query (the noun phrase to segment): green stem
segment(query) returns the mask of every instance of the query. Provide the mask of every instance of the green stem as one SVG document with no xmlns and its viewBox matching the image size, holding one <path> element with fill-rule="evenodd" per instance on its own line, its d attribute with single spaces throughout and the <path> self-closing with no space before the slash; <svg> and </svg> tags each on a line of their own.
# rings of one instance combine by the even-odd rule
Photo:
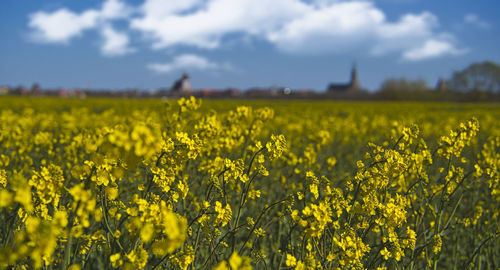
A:
<svg viewBox="0 0 500 270">
<path fill-rule="evenodd" d="M 276 202 L 263 209 L 263 210 L 256 221 L 255 222 L 252 228 L 247 235 L 245 240 L 241 246 L 239 250 L 238 254 L 242 255 L 242 251 L 246 244 L 249 239 L 256 228 L 257 225 L 262 217 L 268 210 L 276 205 L 286 201 L 289 199 L 283 199 L 281 200 Z"/>
</svg>

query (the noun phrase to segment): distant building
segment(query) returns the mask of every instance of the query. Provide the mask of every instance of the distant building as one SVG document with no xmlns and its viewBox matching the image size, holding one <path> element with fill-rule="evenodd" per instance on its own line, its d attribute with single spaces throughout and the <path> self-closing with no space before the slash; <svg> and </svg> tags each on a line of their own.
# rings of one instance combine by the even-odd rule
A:
<svg viewBox="0 0 500 270">
<path fill-rule="evenodd" d="M 9 94 L 9 90 L 10 91 L 8 86 L 0 86 L 0 95 L 5 95 Z"/>
<path fill-rule="evenodd" d="M 273 96 L 273 94 L 270 88 L 261 88 L 255 87 L 253 88 L 247 89 L 247 91 L 245 93 L 246 97 L 255 98 L 265 98 Z"/>
<path fill-rule="evenodd" d="M 174 82 L 174 83 L 171 89 L 171 93 L 174 94 L 185 94 L 190 93 L 193 91 L 189 78 L 188 74 L 184 73 L 186 74 L 183 74 L 182 78 Z"/>
<path fill-rule="evenodd" d="M 351 79 L 349 83 L 343 84 L 332 83 L 328 86 L 327 91 L 329 93 L 333 93 L 352 92 L 356 92 L 361 90 L 361 87 L 359 82 L 357 73 L 357 69 L 355 65 L 354 64 L 351 73 Z"/>
<path fill-rule="evenodd" d="M 439 79 L 436 85 L 436 90 L 439 91 L 446 91 L 447 89 L 447 87 L 446 80 L 442 78 L 439 78 Z"/>
<path fill-rule="evenodd" d="M 42 90 L 41 86 L 37 83 L 34 83 L 31 88 L 30 93 L 32 95 L 38 95 L 42 94 Z"/>
<path fill-rule="evenodd" d="M 239 90 L 235 88 L 219 89 L 214 89 L 204 88 L 197 92 L 197 96 L 199 97 L 206 98 L 237 98 L 242 96 L 242 92 Z"/>
</svg>

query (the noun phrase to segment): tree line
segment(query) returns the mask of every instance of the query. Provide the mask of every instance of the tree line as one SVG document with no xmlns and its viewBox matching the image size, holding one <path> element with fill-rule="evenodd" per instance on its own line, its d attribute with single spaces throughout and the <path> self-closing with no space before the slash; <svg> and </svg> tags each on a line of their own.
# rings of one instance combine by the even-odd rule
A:
<svg viewBox="0 0 500 270">
<path fill-rule="evenodd" d="M 455 71 L 449 80 L 440 79 L 436 87 L 429 87 L 424 79 L 412 80 L 404 78 L 390 78 L 383 82 L 379 90 L 379 92 L 388 94 L 394 92 L 404 91 L 411 92 L 418 92 L 431 90 L 446 91 L 453 91 L 462 93 L 471 92 L 484 92 L 494 94 L 500 93 L 500 65 L 491 61 L 486 61 L 479 63 L 473 63 L 466 68 L 460 71 Z"/>
</svg>

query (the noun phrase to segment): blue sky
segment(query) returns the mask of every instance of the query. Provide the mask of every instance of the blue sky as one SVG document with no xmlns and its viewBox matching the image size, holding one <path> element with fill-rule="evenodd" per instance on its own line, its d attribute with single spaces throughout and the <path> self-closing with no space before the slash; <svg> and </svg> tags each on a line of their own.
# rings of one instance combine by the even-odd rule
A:
<svg viewBox="0 0 500 270">
<path fill-rule="evenodd" d="M 351 65 L 356 62 L 361 83 L 367 89 L 376 90 L 386 78 L 426 79 L 432 87 L 439 77 L 449 78 L 454 71 L 467 67 L 470 63 L 487 60 L 500 62 L 499 0 L 377 0 L 367 1 L 351 0 L 155 0 L 46 0 L 1 0 L 0 5 L 0 85 L 23 85 L 28 87 L 35 81 L 48 88 L 62 87 L 67 88 L 120 88 L 137 87 L 145 89 L 168 87 L 184 72 L 190 73 L 193 88 L 218 88 L 235 87 L 243 89 L 255 86 L 281 86 L 296 89 L 308 88 L 323 91 L 330 82 L 348 81 Z"/>
</svg>

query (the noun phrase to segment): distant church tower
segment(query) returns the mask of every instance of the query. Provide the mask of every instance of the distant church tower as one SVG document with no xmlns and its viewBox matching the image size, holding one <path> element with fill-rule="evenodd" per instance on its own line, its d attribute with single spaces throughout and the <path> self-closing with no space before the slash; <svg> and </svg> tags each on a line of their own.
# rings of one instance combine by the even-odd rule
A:
<svg viewBox="0 0 500 270">
<path fill-rule="evenodd" d="M 436 85 L 436 90 L 439 91 L 443 92 L 447 90 L 446 80 L 443 78 L 439 78 L 439 79 Z"/>
<path fill-rule="evenodd" d="M 358 79 L 357 69 L 356 64 L 353 64 L 353 65 L 352 69 L 351 74 L 350 91 L 357 91 L 361 89 Z"/>
<path fill-rule="evenodd" d="M 351 72 L 351 78 L 350 82 L 346 84 L 342 84 L 332 83 L 328 86 L 327 91 L 327 92 L 331 93 L 352 92 L 360 91 L 361 90 L 361 86 L 359 82 L 356 64 L 353 64 L 353 66 Z"/>
</svg>

